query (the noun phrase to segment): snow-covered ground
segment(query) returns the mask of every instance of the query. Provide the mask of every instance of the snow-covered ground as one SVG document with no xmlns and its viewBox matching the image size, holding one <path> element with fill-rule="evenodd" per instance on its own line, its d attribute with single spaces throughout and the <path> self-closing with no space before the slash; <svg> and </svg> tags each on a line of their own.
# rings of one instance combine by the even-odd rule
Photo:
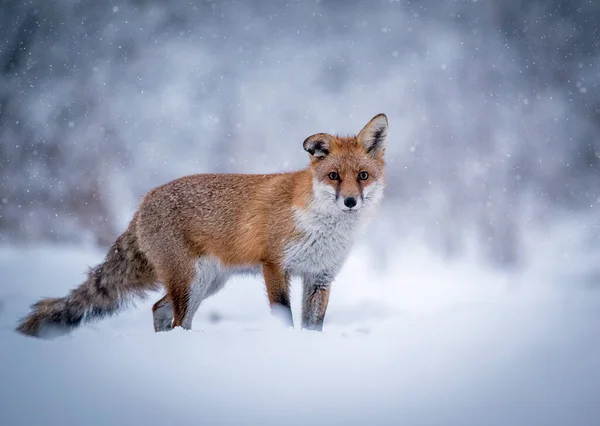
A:
<svg viewBox="0 0 600 426">
<path fill-rule="evenodd" d="M 156 293 L 121 315 L 79 329 L 70 335 L 49 342 L 26 338 L 12 332 L 18 318 L 26 313 L 29 304 L 44 296 L 59 296 L 82 280 L 86 268 L 98 262 L 104 253 L 79 247 L 0 248 L 0 424 L 8 426 L 33 425 L 137 425 L 216 424 L 273 425 L 600 425 L 600 289 L 595 284 L 594 266 L 599 253 L 577 249 L 580 240 L 569 227 L 544 239 L 536 238 L 525 268 L 521 272 L 502 273 L 482 264 L 474 254 L 446 262 L 414 242 L 395 247 L 393 262 L 384 268 L 359 245 L 335 283 L 323 334 L 282 328 L 270 317 L 262 283 L 256 278 L 233 279 L 223 292 L 206 301 L 197 314 L 192 332 L 153 333 L 150 306 L 160 295 Z M 298 318 L 299 283 L 294 281 L 293 307 Z"/>
</svg>

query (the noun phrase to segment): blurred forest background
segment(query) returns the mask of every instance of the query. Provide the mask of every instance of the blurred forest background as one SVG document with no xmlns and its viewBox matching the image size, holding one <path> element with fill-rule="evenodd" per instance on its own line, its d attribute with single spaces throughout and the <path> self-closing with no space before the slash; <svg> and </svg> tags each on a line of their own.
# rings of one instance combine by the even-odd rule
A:
<svg viewBox="0 0 600 426">
<path fill-rule="evenodd" d="M 306 136 L 319 132 L 356 133 L 373 115 L 384 111 L 390 119 L 387 196 L 381 216 L 375 220 L 373 241 L 401 243 L 408 236 L 423 239 L 445 255 L 459 255 L 471 236 L 481 243 L 483 256 L 496 265 L 517 265 L 522 257 L 522 240 L 528 229 L 550 226 L 564 217 L 578 218 L 589 227 L 590 244 L 598 244 L 597 211 L 600 206 L 600 26 L 600 2 L 593 0 L 346 1 L 336 0 L 278 2 L 128 0 L 101 2 L 90 0 L 2 0 L 0 18 L 0 244 L 84 243 L 108 244 L 125 228 L 143 194 L 155 186 L 185 174 L 209 172 L 280 172 L 304 167 L 308 160 L 300 145 Z"/>
</svg>

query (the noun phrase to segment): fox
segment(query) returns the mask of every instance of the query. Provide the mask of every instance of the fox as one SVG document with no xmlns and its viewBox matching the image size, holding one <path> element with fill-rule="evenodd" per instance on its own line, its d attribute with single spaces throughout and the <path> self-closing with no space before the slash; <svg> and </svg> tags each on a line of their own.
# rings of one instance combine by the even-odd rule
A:
<svg viewBox="0 0 600 426">
<path fill-rule="evenodd" d="M 293 276 L 302 281 L 301 329 L 322 331 L 332 284 L 347 259 L 357 235 L 381 201 L 385 185 L 385 152 L 389 121 L 385 114 L 377 114 L 353 137 L 319 133 L 306 137 L 302 146 L 309 156 L 309 165 L 304 170 L 270 174 L 197 174 L 181 177 L 149 191 L 142 199 L 127 228 L 109 249 L 102 263 L 90 269 L 84 282 L 62 298 L 45 298 L 34 304 L 29 315 L 21 319 L 16 330 L 23 335 L 42 338 L 51 338 L 66 334 L 79 326 L 117 313 L 138 297 L 145 297 L 148 292 L 164 289 L 164 296 L 152 306 L 154 331 L 163 332 L 178 328 L 189 330 L 201 302 L 221 290 L 231 276 L 242 274 L 263 275 L 270 311 L 289 327 L 294 327 L 290 302 L 290 281 Z"/>
</svg>

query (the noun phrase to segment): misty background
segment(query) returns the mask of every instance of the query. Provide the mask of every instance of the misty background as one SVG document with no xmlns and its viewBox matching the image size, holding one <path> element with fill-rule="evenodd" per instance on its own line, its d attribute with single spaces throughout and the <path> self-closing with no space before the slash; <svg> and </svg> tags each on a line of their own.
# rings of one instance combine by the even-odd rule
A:
<svg viewBox="0 0 600 426">
<path fill-rule="evenodd" d="M 126 226 L 144 193 L 156 186 L 186 174 L 213 172 L 268 173 L 304 168 L 309 160 L 300 145 L 306 136 L 319 132 L 356 133 L 377 112 L 389 115 L 388 184 L 383 212 L 373 225 L 370 243 L 401 243 L 409 236 L 425 242 L 443 255 L 461 256 L 468 238 L 477 240 L 483 260 L 508 268 L 526 261 L 522 237 L 531 229 L 548 229 L 560 219 L 578 217 L 590 230 L 582 244 L 598 244 L 597 212 L 600 194 L 598 168 L 600 161 L 600 33 L 600 3 L 591 0 L 489 1 L 294 1 L 290 2 L 182 1 L 2 0 L 0 17 L 0 244 L 75 243 L 110 244 Z"/>
</svg>

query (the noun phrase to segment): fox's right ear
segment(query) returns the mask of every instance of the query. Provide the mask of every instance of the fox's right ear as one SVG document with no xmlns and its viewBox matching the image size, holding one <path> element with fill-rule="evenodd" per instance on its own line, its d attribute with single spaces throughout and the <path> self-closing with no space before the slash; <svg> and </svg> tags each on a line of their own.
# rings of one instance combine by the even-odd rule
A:
<svg viewBox="0 0 600 426">
<path fill-rule="evenodd" d="M 325 157 L 329 154 L 329 150 L 330 144 L 332 140 L 332 136 L 328 134 L 324 133 L 319 133 L 308 137 L 303 143 L 304 148 L 313 158 L 320 159 Z"/>
</svg>

